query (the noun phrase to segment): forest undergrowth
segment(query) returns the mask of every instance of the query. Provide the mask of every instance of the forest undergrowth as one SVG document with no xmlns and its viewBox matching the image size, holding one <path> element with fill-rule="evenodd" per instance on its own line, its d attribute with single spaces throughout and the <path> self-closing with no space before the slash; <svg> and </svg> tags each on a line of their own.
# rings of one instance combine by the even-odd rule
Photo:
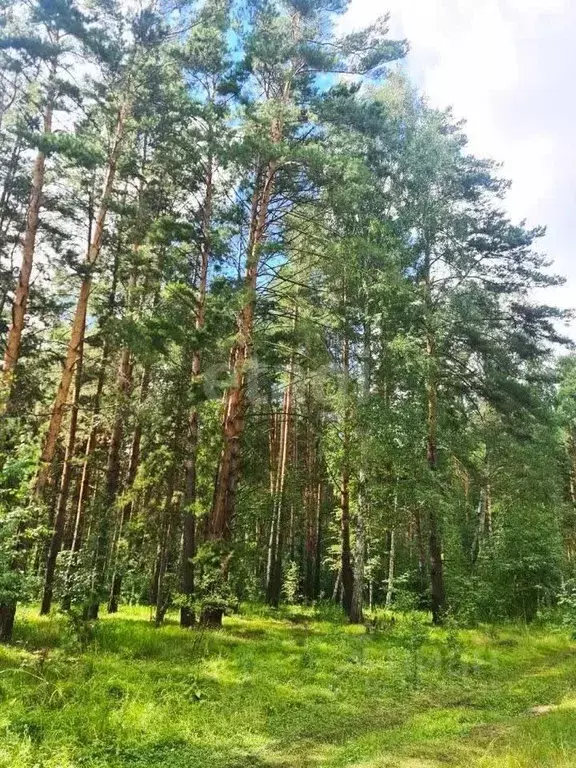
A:
<svg viewBox="0 0 576 768">
<path fill-rule="evenodd" d="M 154 628 L 147 608 L 129 607 L 96 623 L 73 621 L 59 613 L 39 619 L 35 608 L 24 608 L 12 645 L 0 647 L 0 767 L 5 768 L 155 768 L 239 768 L 243 766 L 297 768 L 353 766 L 365 768 L 436 768 L 440 766 L 523 767 L 576 765 L 575 713 L 576 643 L 564 627 L 512 624 L 463 629 L 450 625 L 433 629 L 424 614 L 378 614 L 361 627 L 346 624 L 336 609 L 291 607 L 276 611 L 252 606 L 225 620 L 223 630 L 180 630 L 174 613 L 161 628 Z"/>
</svg>

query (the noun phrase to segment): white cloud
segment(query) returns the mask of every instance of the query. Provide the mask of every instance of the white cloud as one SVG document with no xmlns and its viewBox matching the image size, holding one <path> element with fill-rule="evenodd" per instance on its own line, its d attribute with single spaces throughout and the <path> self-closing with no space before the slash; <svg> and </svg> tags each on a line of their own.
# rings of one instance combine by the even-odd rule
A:
<svg viewBox="0 0 576 768">
<path fill-rule="evenodd" d="M 344 25 L 357 28 L 389 10 L 391 14 L 391 36 L 408 38 L 411 48 L 407 65 L 413 77 L 428 96 L 431 104 L 440 107 L 452 105 L 456 115 L 467 120 L 467 130 L 473 152 L 504 162 L 504 174 L 514 182 L 507 203 L 512 217 L 527 219 L 530 225 L 547 224 L 548 234 L 543 246 L 555 261 L 555 270 L 568 278 L 566 287 L 552 290 L 546 300 L 566 306 L 576 306 L 576 260 L 573 227 L 576 217 L 576 143 L 573 137 L 576 120 L 576 101 L 573 96 L 576 71 L 576 4 L 571 0 L 385 0 L 352 0 Z M 571 333 L 576 337 L 575 323 Z"/>
</svg>

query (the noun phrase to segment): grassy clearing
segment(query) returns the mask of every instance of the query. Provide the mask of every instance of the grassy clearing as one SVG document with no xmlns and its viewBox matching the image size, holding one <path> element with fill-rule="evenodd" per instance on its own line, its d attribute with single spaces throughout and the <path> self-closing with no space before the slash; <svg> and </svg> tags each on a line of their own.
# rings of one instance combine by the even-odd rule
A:
<svg viewBox="0 0 576 768">
<path fill-rule="evenodd" d="M 369 768 L 437 768 L 441 766 L 480 766 L 484 768 L 571 767 L 576 766 L 576 645 L 565 632 L 539 628 L 506 627 L 469 631 L 429 630 L 410 617 L 375 633 L 344 625 L 334 616 L 302 610 L 273 614 L 255 610 L 227 620 L 223 632 L 182 632 L 173 621 L 157 631 L 150 625 L 146 609 L 125 609 L 117 617 L 102 619 L 82 651 L 61 617 L 38 619 L 32 609 L 22 612 L 13 646 L 0 646 L 0 768 L 201 768 L 311 768 L 315 766 Z M 541 714 L 530 714 L 531 707 L 555 705 Z"/>
</svg>

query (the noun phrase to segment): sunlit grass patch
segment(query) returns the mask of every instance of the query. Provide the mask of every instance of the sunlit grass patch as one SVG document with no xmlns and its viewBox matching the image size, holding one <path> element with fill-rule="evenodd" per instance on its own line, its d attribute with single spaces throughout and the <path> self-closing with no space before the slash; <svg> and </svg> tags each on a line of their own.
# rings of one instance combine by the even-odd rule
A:
<svg viewBox="0 0 576 768">
<path fill-rule="evenodd" d="M 115 616 L 103 615 L 85 647 L 78 648 L 62 615 L 39 619 L 32 607 L 22 612 L 14 645 L 0 647 L 0 768 L 208 768 L 314 768 L 410 766 L 576 766 L 575 708 L 576 704 L 576 645 L 565 632 L 510 626 L 472 630 L 432 629 L 415 616 L 402 617 L 380 631 L 347 626 L 334 611 L 306 608 L 242 610 L 240 615 L 226 618 L 222 631 L 181 631 L 173 614 L 161 629 L 154 628 L 146 608 L 128 607 Z M 410 634 L 415 626 L 420 638 L 415 645 Z M 543 707 L 541 716 L 530 715 L 533 707 Z"/>
</svg>

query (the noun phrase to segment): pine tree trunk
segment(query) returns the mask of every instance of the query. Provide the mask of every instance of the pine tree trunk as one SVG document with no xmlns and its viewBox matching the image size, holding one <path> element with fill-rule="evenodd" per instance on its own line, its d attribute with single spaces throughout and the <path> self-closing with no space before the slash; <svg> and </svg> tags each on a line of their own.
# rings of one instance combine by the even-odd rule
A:
<svg viewBox="0 0 576 768">
<path fill-rule="evenodd" d="M 116 384 L 117 398 L 116 412 L 109 445 L 102 507 L 98 524 L 98 533 L 96 546 L 94 571 L 92 591 L 93 595 L 93 601 L 89 609 L 89 617 L 95 620 L 98 616 L 100 597 L 105 585 L 110 539 L 110 527 L 112 512 L 119 490 L 121 466 L 120 457 L 124 434 L 124 424 L 127 401 L 132 386 L 132 363 L 130 351 L 126 346 L 121 353 L 117 380 Z"/>
<path fill-rule="evenodd" d="M 395 531 L 393 527 L 390 531 L 390 540 L 389 551 L 388 568 L 387 587 L 385 601 L 385 608 L 389 610 L 392 606 L 393 601 L 394 587 L 395 561 L 395 556 L 396 552 L 395 547 Z"/>
<path fill-rule="evenodd" d="M 68 496 L 72 471 L 72 463 L 75 451 L 80 392 L 82 383 L 82 365 L 83 345 L 81 345 L 80 356 L 76 371 L 75 389 L 70 418 L 68 437 L 61 478 L 56 511 L 46 564 L 44 580 L 44 587 L 40 615 L 46 615 L 50 612 L 52 601 L 57 559 L 61 549 L 65 525 Z"/>
<path fill-rule="evenodd" d="M 355 539 L 354 576 L 351 609 L 349 617 L 351 623 L 359 624 L 364 622 L 363 611 L 363 600 L 365 557 L 365 527 L 368 509 L 366 465 L 367 459 L 362 439 L 360 437 L 360 467 L 358 483 L 358 501 L 356 515 Z M 362 369 L 363 373 L 362 394 L 364 405 L 368 404 L 371 388 L 371 330 L 366 317 L 364 321 L 363 334 L 363 354 Z"/>
<path fill-rule="evenodd" d="M 278 608 L 282 584 L 282 568 L 284 533 L 284 525 L 283 516 L 285 483 L 290 436 L 293 376 L 293 364 L 291 364 L 288 384 L 283 397 L 283 406 L 281 415 L 280 440 L 278 455 L 278 467 L 275 476 L 275 484 L 273 500 L 273 522 L 267 571 L 267 580 L 266 599 L 268 604 Z"/>
<path fill-rule="evenodd" d="M 198 408 L 194 406 L 189 418 L 189 435 L 185 468 L 185 490 L 183 500 L 183 517 L 181 589 L 187 603 L 182 606 L 180 614 L 180 625 L 186 629 L 195 623 L 195 615 L 192 605 L 195 587 L 194 559 L 196 552 L 196 527 L 195 508 L 197 492 L 197 460 L 199 433 L 200 426 Z M 209 161 L 205 196 L 202 208 L 203 212 L 202 223 L 202 244 L 200 256 L 200 272 L 198 282 L 198 304 L 196 313 L 195 328 L 198 334 L 205 328 L 205 309 L 211 241 L 212 211 L 213 203 L 213 162 L 210 156 Z M 199 386 L 202 364 L 202 355 L 199 347 L 194 352 L 192 363 L 192 380 L 194 385 Z"/>
<path fill-rule="evenodd" d="M 309 380 L 306 390 L 305 404 L 306 412 L 305 435 L 305 454 L 306 482 L 304 492 L 305 530 L 303 565 L 304 567 L 304 595 L 307 600 L 313 600 L 315 559 L 316 489 L 314 443 L 313 439 L 312 418 L 312 408 L 311 385 Z M 309 378 L 310 371 L 308 370 L 307 374 Z"/>
<path fill-rule="evenodd" d="M 350 513 L 349 490 L 349 480 L 348 469 L 344 468 L 341 481 L 342 485 L 341 494 L 341 568 L 342 600 L 344 611 L 349 616 L 350 614 L 352 601 L 353 579 L 350 532 Z"/>
<path fill-rule="evenodd" d="M 158 542 L 152 577 L 150 581 L 150 586 L 148 598 L 148 601 L 151 608 L 157 606 L 159 587 L 161 564 L 161 560 L 163 556 L 164 536 L 164 530 L 163 526 L 164 522 L 163 520 L 160 529 L 160 537 Z"/>
<path fill-rule="evenodd" d="M 422 526 L 422 519 L 420 509 L 416 508 L 413 512 L 415 537 L 418 556 L 418 577 L 420 592 L 421 604 L 424 604 L 424 598 L 427 592 L 429 580 L 427 570 L 428 561 L 427 560 L 426 548 Z"/>
<path fill-rule="evenodd" d="M 252 340 L 258 269 L 262 245 L 265 239 L 267 218 L 277 167 L 276 161 L 271 161 L 267 166 L 262 179 L 257 182 L 251 208 L 250 232 L 248 242 L 245 280 L 246 298 L 238 317 L 238 334 L 231 354 L 232 368 L 232 384 L 225 393 L 222 429 L 223 442 L 216 477 L 212 507 L 208 527 L 208 538 L 222 549 L 222 578 L 226 580 L 229 561 L 228 544 L 231 534 L 240 462 L 240 442 L 243 436 L 246 401 L 246 379 L 252 352 Z M 212 624 L 221 622 L 222 612 L 209 611 L 202 618 L 202 622 Z M 281 126 L 275 121 L 271 139 L 277 144 L 281 137 Z"/>
<path fill-rule="evenodd" d="M 79 467 L 72 473 L 75 479 L 74 486 L 74 490 L 70 502 L 70 512 L 66 517 L 66 521 L 61 549 L 66 551 L 71 550 L 73 546 L 76 517 L 76 512 L 77 508 L 81 482 L 81 472 Z M 73 465 L 77 464 L 78 456 L 84 456 L 86 444 L 85 441 L 77 448 L 79 454 L 74 457 Z"/>
<path fill-rule="evenodd" d="M 133 501 L 128 501 L 123 507 L 121 511 L 118 530 L 113 553 L 113 571 L 110 595 L 108 605 L 108 613 L 117 613 L 122 584 L 122 574 L 118 567 L 118 556 L 117 552 L 118 542 L 123 530 L 131 519 L 133 507 Z M 142 425 L 139 420 L 135 426 L 133 434 L 127 475 L 125 484 L 127 489 L 132 489 L 136 478 L 140 461 L 140 454 L 142 434 Z M 151 367 L 147 366 L 144 371 L 140 388 L 140 407 L 144 404 L 147 397 L 150 381 Z"/>
<path fill-rule="evenodd" d="M 318 485 L 317 512 L 316 531 L 315 562 L 314 587 L 313 597 L 316 599 L 320 596 L 322 557 L 322 518 L 323 486 L 321 481 Z"/>
<path fill-rule="evenodd" d="M 282 585 L 282 569 L 284 542 L 284 526 L 283 515 L 285 496 L 285 487 L 291 432 L 293 391 L 295 367 L 295 355 L 293 350 L 289 366 L 288 382 L 284 394 L 280 425 L 280 438 L 278 454 L 278 466 L 275 475 L 275 485 L 273 497 L 273 530 L 274 534 L 271 538 L 271 545 L 269 551 L 269 560 L 267 570 L 267 584 L 266 597 L 268 604 L 278 608 Z M 297 310 L 295 310 L 293 332 L 297 329 Z"/>
<path fill-rule="evenodd" d="M 272 161 L 268 164 L 262 181 L 257 185 L 252 204 L 249 242 L 247 252 L 247 266 L 245 278 L 246 300 L 238 316 L 238 335 L 231 355 L 233 375 L 233 383 L 226 392 L 224 404 L 224 414 L 222 430 L 223 441 L 216 481 L 210 522 L 209 535 L 212 540 L 228 542 L 231 531 L 231 523 L 234 510 L 240 458 L 240 442 L 244 429 L 245 394 L 247 370 L 251 358 L 252 348 L 252 339 L 258 270 L 261 248 L 264 241 L 269 204 L 271 199 L 277 166 L 276 162 Z"/>
<path fill-rule="evenodd" d="M 352 595 L 349 618 L 350 623 L 356 624 L 360 624 L 364 622 L 363 611 L 364 566 L 365 560 L 365 537 L 364 526 L 366 507 L 366 479 L 363 471 L 361 470 L 359 480 L 358 507 L 356 515 L 355 538 L 355 548 Z"/>
<path fill-rule="evenodd" d="M 341 577 L 342 571 L 339 567 L 336 577 L 332 594 L 332 601 L 338 603 L 336 602 L 341 602 Z"/>
<path fill-rule="evenodd" d="M 431 504 L 428 514 L 429 536 L 429 554 L 432 616 L 434 624 L 442 624 L 445 609 L 445 598 L 442 551 L 438 519 L 435 508 Z M 427 384 L 428 402 L 428 419 L 427 456 L 428 466 L 432 473 L 437 471 L 437 394 L 436 383 L 432 375 Z M 434 359 L 435 349 L 433 341 L 429 336 L 428 345 L 429 359 Z"/>
<path fill-rule="evenodd" d="M 86 443 L 80 476 L 79 487 L 76 502 L 76 509 L 74 519 L 72 541 L 64 581 L 64 589 L 62 601 L 62 610 L 69 610 L 71 603 L 70 587 L 72 575 L 75 569 L 74 559 L 80 550 L 82 545 L 83 531 L 85 514 L 90 488 L 91 465 L 99 433 L 99 417 L 103 390 L 105 381 L 107 364 L 109 353 L 109 346 L 105 344 L 102 352 L 97 382 L 96 392 L 94 396 L 91 425 Z"/>
<path fill-rule="evenodd" d="M 486 466 L 486 492 L 485 496 L 486 512 L 486 529 L 488 537 L 491 537 L 493 530 L 492 500 L 492 489 L 490 477 L 490 464 L 487 459 Z"/>
<path fill-rule="evenodd" d="M 182 564 L 181 585 L 182 593 L 185 597 L 187 603 L 181 607 L 180 616 L 180 626 L 187 629 L 195 624 L 195 614 L 192 604 L 195 588 L 195 578 L 194 559 L 196 552 L 196 520 L 194 508 L 196 500 L 197 472 L 197 455 L 199 424 L 198 412 L 195 408 L 190 418 L 189 452 L 185 470 L 185 490 L 183 502 L 184 506 L 182 543 Z"/>
<path fill-rule="evenodd" d="M 170 563 L 171 541 L 174 531 L 173 508 L 173 498 L 174 494 L 176 473 L 173 466 L 168 473 L 166 502 L 163 511 L 163 535 L 161 539 L 159 555 L 155 577 L 155 626 L 158 627 L 163 621 L 170 602 L 170 591 L 164 587 L 164 583 L 165 577 Z"/>
<path fill-rule="evenodd" d="M 427 370 L 426 383 L 427 411 L 427 430 L 426 447 L 428 468 L 433 476 L 438 470 L 437 442 L 438 422 L 438 407 L 437 354 L 434 324 L 434 309 L 432 293 L 431 256 L 427 251 L 425 255 L 424 289 Z M 432 502 L 428 509 L 430 581 L 431 591 L 431 607 L 434 624 L 441 624 L 445 611 L 445 596 L 442 549 L 437 511 Z"/>
<path fill-rule="evenodd" d="M 25 323 L 27 306 L 29 297 L 31 276 L 36 245 L 36 239 L 40 220 L 45 174 L 45 152 L 38 150 L 32 173 L 32 183 L 22 249 L 22 262 L 19 274 L 18 284 L 12 308 L 12 323 L 7 337 L 0 390 L 0 415 L 10 410 L 11 393 L 14 374 L 20 355 L 21 341 Z M 53 65 L 49 76 L 48 95 L 43 124 L 43 137 L 51 136 L 54 106 L 53 83 L 56 65 Z"/>
<path fill-rule="evenodd" d="M 471 560 L 473 565 L 475 564 L 481 552 L 482 545 L 486 530 L 486 503 L 485 488 L 481 488 L 477 511 L 477 522 L 472 545 Z"/>
<path fill-rule="evenodd" d="M 81 345 L 84 337 L 86 317 L 91 285 L 91 271 L 99 258 L 110 199 L 116 174 L 116 170 L 120 155 L 128 110 L 124 105 L 119 111 L 115 135 L 108 163 L 99 209 L 96 218 L 91 242 L 87 252 L 85 263 L 85 273 L 82 281 L 78 300 L 72 325 L 71 334 L 59 385 L 52 409 L 48 430 L 44 441 L 40 459 L 40 466 L 35 484 L 35 493 L 40 500 L 43 496 L 44 489 L 49 477 L 52 462 L 54 457 L 64 411 L 75 368 L 79 358 Z"/>
<path fill-rule="evenodd" d="M 306 527 L 305 550 L 305 594 L 308 600 L 316 600 L 317 592 L 316 580 L 319 527 L 319 506 L 321 502 L 321 485 L 317 476 L 317 457 L 313 440 L 311 419 L 309 414 L 306 432 L 308 474 L 306 490 Z"/>
<path fill-rule="evenodd" d="M 71 602 L 70 589 L 71 577 L 75 567 L 74 559 L 81 548 L 85 514 L 90 490 L 92 463 L 100 429 L 100 416 L 102 399 L 111 347 L 109 341 L 105 340 L 103 345 L 98 372 L 96 390 L 93 398 L 91 423 L 84 454 L 76 503 L 76 511 L 74 520 L 71 550 L 64 581 L 65 586 L 62 602 L 62 610 L 68 610 Z M 120 241 L 116 247 L 112 276 L 112 282 L 108 296 L 106 316 L 103 326 L 113 313 L 116 303 L 116 297 L 120 257 Z M 92 242 L 90 233 L 89 242 Z"/>
<path fill-rule="evenodd" d="M 0 642 L 9 642 L 12 638 L 13 630 L 17 605 L 17 601 L 14 599 L 12 600 L 7 600 L 0 603 Z"/>
<path fill-rule="evenodd" d="M 264 594 L 266 595 L 271 578 L 274 559 L 274 549 L 277 535 L 276 530 L 276 511 L 275 502 L 276 476 L 278 468 L 280 451 L 280 434 L 279 430 L 280 418 L 280 413 L 274 410 L 274 406 L 272 400 L 272 394 L 270 391 L 268 401 L 270 412 L 270 421 L 268 439 L 268 459 L 269 481 L 269 491 L 271 506 L 271 513 L 269 530 L 267 535 L 266 556 L 264 579 Z"/>
<path fill-rule="evenodd" d="M 350 455 L 350 416 L 348 399 L 349 395 L 348 389 L 349 385 L 349 342 L 346 332 L 343 347 L 343 372 L 346 390 L 345 396 L 346 400 L 343 422 L 343 459 L 341 475 L 341 569 L 342 601 L 343 608 L 347 616 L 351 615 L 354 578 L 352 564 L 350 528 L 350 471 L 349 467 Z"/>
</svg>

